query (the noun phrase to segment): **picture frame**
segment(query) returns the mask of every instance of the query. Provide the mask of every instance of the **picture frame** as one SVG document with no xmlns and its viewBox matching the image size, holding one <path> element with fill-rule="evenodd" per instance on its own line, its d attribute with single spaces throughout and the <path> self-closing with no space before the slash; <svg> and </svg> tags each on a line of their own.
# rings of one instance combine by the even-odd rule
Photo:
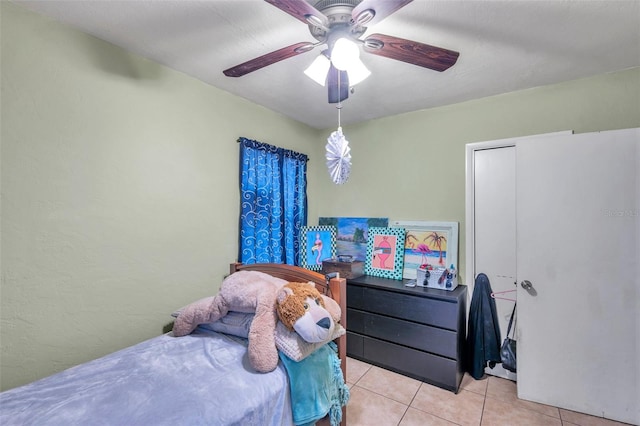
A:
<svg viewBox="0 0 640 426">
<path fill-rule="evenodd" d="M 303 226 L 300 232 L 300 255 L 299 266 L 308 269 L 318 271 L 322 269 L 322 261 L 336 256 L 336 239 L 337 231 L 335 226 Z"/>
<path fill-rule="evenodd" d="M 417 275 L 417 268 L 424 263 L 428 263 L 436 267 L 448 267 L 453 266 L 458 270 L 458 222 L 420 221 L 410 221 L 392 220 L 389 226 L 405 229 L 405 235 L 403 267 L 403 278 L 416 279 Z"/>
<path fill-rule="evenodd" d="M 405 237 L 405 229 L 400 227 L 394 228 L 371 227 L 369 230 L 369 236 L 367 246 L 367 254 L 365 262 L 365 274 L 375 276 L 399 280 L 403 279 L 403 268 Z"/>
<path fill-rule="evenodd" d="M 337 230 L 336 250 L 338 255 L 349 256 L 354 260 L 365 262 L 367 250 L 368 230 L 371 227 L 389 227 L 389 219 L 384 217 L 319 217 L 318 226 L 335 226 Z"/>
</svg>

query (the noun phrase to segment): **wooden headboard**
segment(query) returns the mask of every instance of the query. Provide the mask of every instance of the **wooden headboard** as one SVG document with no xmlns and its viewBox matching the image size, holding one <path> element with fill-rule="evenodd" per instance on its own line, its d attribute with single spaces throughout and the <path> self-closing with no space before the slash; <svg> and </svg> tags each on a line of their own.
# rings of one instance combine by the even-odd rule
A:
<svg viewBox="0 0 640 426">
<path fill-rule="evenodd" d="M 241 271 L 259 271 L 290 282 L 314 282 L 318 291 L 335 300 L 339 305 L 341 309 L 341 317 L 340 324 L 347 329 L 346 316 L 347 309 L 346 304 L 346 279 L 338 277 L 327 280 L 324 275 L 316 272 L 292 265 L 266 263 L 258 264 L 252 264 L 230 263 L 230 273 Z M 346 334 L 337 339 L 338 353 L 344 378 L 346 379 Z M 346 407 L 343 407 L 343 416 L 341 425 L 346 425 Z"/>
</svg>

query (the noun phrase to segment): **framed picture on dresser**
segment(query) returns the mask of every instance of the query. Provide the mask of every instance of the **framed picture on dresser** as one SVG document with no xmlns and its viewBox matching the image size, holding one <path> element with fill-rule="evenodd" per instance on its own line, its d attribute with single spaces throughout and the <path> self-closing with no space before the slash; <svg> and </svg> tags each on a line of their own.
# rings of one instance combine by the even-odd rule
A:
<svg viewBox="0 0 640 426">
<path fill-rule="evenodd" d="M 355 260 L 365 262 L 366 254 L 368 235 L 368 229 L 371 227 L 389 227 L 389 218 L 349 217 L 320 217 L 318 223 L 321 226 L 335 226 L 337 230 L 336 250 L 338 255 L 346 255 L 350 256 Z"/>
<path fill-rule="evenodd" d="M 300 239 L 300 260 L 299 265 L 304 268 L 319 271 L 322 267 L 322 261 L 336 256 L 336 228 L 333 226 L 309 226 L 301 228 Z"/>
<path fill-rule="evenodd" d="M 458 222 L 412 221 L 390 220 L 390 226 L 405 229 L 406 235 L 403 250 L 404 254 L 403 269 L 403 278 L 416 279 L 418 267 L 423 264 L 428 264 L 434 267 L 450 268 L 452 264 L 458 270 Z"/>
<path fill-rule="evenodd" d="M 392 228 L 370 227 L 365 264 L 365 274 L 375 276 L 400 280 L 403 278 L 403 270 L 405 231 L 403 228 Z"/>
</svg>

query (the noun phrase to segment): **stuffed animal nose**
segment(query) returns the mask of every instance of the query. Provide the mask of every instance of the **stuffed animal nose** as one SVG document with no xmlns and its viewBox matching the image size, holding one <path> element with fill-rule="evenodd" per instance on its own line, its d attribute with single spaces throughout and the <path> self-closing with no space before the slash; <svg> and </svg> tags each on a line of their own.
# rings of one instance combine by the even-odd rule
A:
<svg viewBox="0 0 640 426">
<path fill-rule="evenodd" d="M 324 317 L 315 324 L 325 329 L 329 329 L 331 325 L 331 322 L 329 318 L 328 317 Z"/>
</svg>

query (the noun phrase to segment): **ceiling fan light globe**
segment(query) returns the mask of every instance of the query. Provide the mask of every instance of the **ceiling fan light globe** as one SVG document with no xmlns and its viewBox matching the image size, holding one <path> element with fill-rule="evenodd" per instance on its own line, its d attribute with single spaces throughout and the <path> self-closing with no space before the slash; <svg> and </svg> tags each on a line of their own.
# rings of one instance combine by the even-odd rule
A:
<svg viewBox="0 0 640 426">
<path fill-rule="evenodd" d="M 331 61 L 336 68 L 342 71 L 348 70 L 354 61 L 359 60 L 359 48 L 357 44 L 346 38 L 339 38 L 334 45 L 331 54 Z"/>
<path fill-rule="evenodd" d="M 310 78 L 322 86 L 325 86 L 328 70 L 329 72 L 330 63 L 329 59 L 323 54 L 320 54 L 304 72 Z"/>
<path fill-rule="evenodd" d="M 349 81 L 350 86 L 354 86 L 359 83 L 366 79 L 372 72 L 366 67 L 362 61 L 358 58 L 356 62 L 355 60 L 347 71 L 348 75 Z"/>
</svg>

